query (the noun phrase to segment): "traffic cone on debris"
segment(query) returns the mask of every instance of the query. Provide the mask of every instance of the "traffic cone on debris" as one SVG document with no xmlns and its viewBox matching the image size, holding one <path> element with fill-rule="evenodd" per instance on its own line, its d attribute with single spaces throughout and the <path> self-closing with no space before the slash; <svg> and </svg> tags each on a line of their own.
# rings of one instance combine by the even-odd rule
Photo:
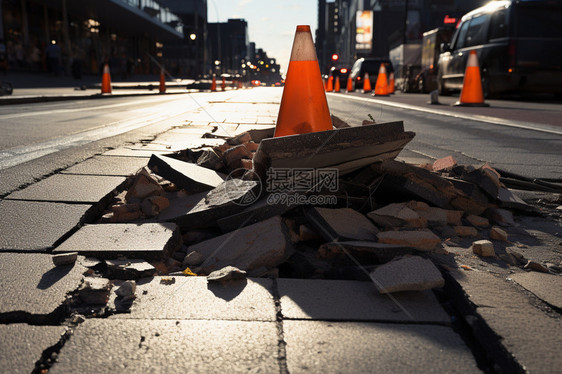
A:
<svg viewBox="0 0 562 374">
<path fill-rule="evenodd" d="M 391 72 L 389 74 L 389 88 L 388 93 L 390 94 L 394 94 L 395 92 L 395 79 L 394 74 L 395 73 Z"/>
<path fill-rule="evenodd" d="M 484 102 L 484 99 L 481 78 L 477 55 L 476 51 L 472 50 L 469 55 L 461 92 L 459 100 L 453 105 L 460 106 L 490 106 Z"/>
<path fill-rule="evenodd" d="M 372 89 L 369 76 L 368 73 L 365 73 L 363 83 L 363 88 L 362 92 L 365 93 L 367 93 L 371 91 Z"/>
<path fill-rule="evenodd" d="M 211 88 L 211 92 L 216 92 L 217 88 L 216 83 L 216 77 L 214 74 L 212 78 Z"/>
<path fill-rule="evenodd" d="M 327 81 L 326 88 L 326 92 L 332 92 L 333 90 L 333 76 L 330 76 Z"/>
<path fill-rule="evenodd" d="M 389 96 L 388 85 L 388 80 L 386 72 L 385 64 L 381 64 L 380 66 L 374 91 L 373 96 Z"/>
<path fill-rule="evenodd" d="M 339 77 L 336 77 L 334 87 L 334 92 L 338 92 L 339 93 L 341 89 L 340 82 L 340 81 Z"/>
<path fill-rule="evenodd" d="M 111 84 L 111 78 L 110 76 L 109 65 L 105 63 L 102 77 L 101 92 L 103 94 L 105 93 L 110 94 L 112 93 Z"/>
<path fill-rule="evenodd" d="M 165 75 L 164 68 L 162 67 L 161 69 L 159 85 L 159 93 L 164 93 L 166 92 Z"/>
<path fill-rule="evenodd" d="M 347 80 L 346 92 L 352 92 L 354 91 L 353 86 L 353 81 L 350 75 Z"/>
<path fill-rule="evenodd" d="M 275 137 L 329 130 L 333 129 L 318 61 L 309 24 L 297 26 L 280 106 L 275 132 Z"/>
</svg>

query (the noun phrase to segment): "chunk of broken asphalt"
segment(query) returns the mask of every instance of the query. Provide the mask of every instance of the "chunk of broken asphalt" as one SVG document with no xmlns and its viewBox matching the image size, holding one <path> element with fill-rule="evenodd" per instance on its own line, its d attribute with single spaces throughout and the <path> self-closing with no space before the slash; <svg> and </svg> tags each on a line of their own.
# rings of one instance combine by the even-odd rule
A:
<svg viewBox="0 0 562 374">
<path fill-rule="evenodd" d="M 239 269 L 233 266 L 227 266 L 225 267 L 214 271 L 210 273 L 207 277 L 208 282 L 212 282 L 225 283 L 238 280 L 245 279 L 247 275 L 247 272 Z"/>
<path fill-rule="evenodd" d="M 370 275 L 377 289 L 381 293 L 390 293 L 402 291 L 420 291 L 444 286 L 444 280 L 440 272 L 430 260 L 417 256 L 409 256 L 387 263 L 376 268 Z"/>
<path fill-rule="evenodd" d="M 187 252 L 196 251 L 202 254 L 205 259 L 198 273 L 208 274 L 213 271 L 230 265 L 248 271 L 262 267 L 272 268 L 283 262 L 292 254 L 293 250 L 289 238 L 288 230 L 282 221 L 281 217 L 277 216 L 272 218 L 240 229 L 188 247 Z"/>
<path fill-rule="evenodd" d="M 492 242 L 488 240 L 480 240 L 473 242 L 472 247 L 472 249 L 473 253 L 479 256 L 486 257 L 493 257 L 495 256 L 495 252 L 494 247 Z"/>
<path fill-rule="evenodd" d="M 76 262 L 78 254 L 77 252 L 71 252 L 67 253 L 64 253 L 52 256 L 52 260 L 55 266 L 59 266 L 73 264 Z"/>
<path fill-rule="evenodd" d="M 378 230 L 376 226 L 364 215 L 350 208 L 340 208 L 336 209 L 315 207 L 305 212 L 309 222 L 326 241 L 333 241 L 337 239 L 342 240 L 356 240 L 375 241 Z"/>
<path fill-rule="evenodd" d="M 109 279 L 104 278 L 86 277 L 86 278 L 80 287 L 78 291 L 78 296 L 84 304 L 104 305 L 107 303 L 112 286 Z"/>
<path fill-rule="evenodd" d="M 406 203 L 393 203 L 368 213 L 367 216 L 372 220 L 380 227 L 399 227 L 422 228 L 427 227 L 427 219 L 422 217 L 415 211 L 407 207 Z"/>
<path fill-rule="evenodd" d="M 170 157 L 153 154 L 150 159 L 148 165 L 153 172 L 172 182 L 190 193 L 206 191 L 216 187 L 222 183 L 227 176 L 214 170 L 199 166 L 195 164 L 183 161 Z"/>
<path fill-rule="evenodd" d="M 112 279 L 123 279 L 121 280 L 138 279 L 152 276 L 157 272 L 154 266 L 142 259 L 116 259 L 114 260 L 105 260 L 108 274 L 107 276 Z"/>
<path fill-rule="evenodd" d="M 441 243 L 441 239 L 431 231 L 427 229 L 416 231 L 390 231 L 378 232 L 377 237 L 379 242 L 383 243 L 407 246 L 424 251 L 430 251 L 436 248 Z"/>
</svg>

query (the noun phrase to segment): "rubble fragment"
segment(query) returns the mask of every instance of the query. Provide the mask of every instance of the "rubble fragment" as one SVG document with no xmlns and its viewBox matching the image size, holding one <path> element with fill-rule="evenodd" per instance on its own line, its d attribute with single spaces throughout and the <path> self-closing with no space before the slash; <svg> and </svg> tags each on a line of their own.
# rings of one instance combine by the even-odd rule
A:
<svg viewBox="0 0 562 374">
<path fill-rule="evenodd" d="M 205 258 L 202 254 L 196 251 L 192 251 L 187 254 L 183 260 L 182 265 L 183 266 L 190 266 L 188 267 L 194 266 L 198 266 L 202 264 Z"/>
<path fill-rule="evenodd" d="M 427 228 L 427 219 L 421 216 L 415 211 L 409 208 L 406 203 L 394 203 L 368 213 L 367 217 L 374 221 L 379 227 L 397 227 L 420 228 Z"/>
<path fill-rule="evenodd" d="M 528 269 L 539 272 L 545 273 L 549 273 L 549 272 L 548 268 L 537 262 L 530 260 L 529 259 L 527 263 L 524 267 L 524 269 Z"/>
<path fill-rule="evenodd" d="M 143 167 L 135 176 L 132 186 L 130 187 L 125 196 L 125 198 L 128 202 L 134 199 L 142 199 L 148 196 L 153 195 L 159 195 L 163 194 L 164 190 L 155 178 L 151 175 L 149 170 L 147 167 Z"/>
<path fill-rule="evenodd" d="M 133 299 L 137 296 L 135 296 L 136 286 L 136 282 L 133 280 L 128 280 L 124 282 L 115 290 L 116 295 L 121 298 L 125 301 L 128 300 Z"/>
<path fill-rule="evenodd" d="M 230 148 L 224 152 L 224 157 L 225 163 L 228 169 L 232 170 L 237 169 L 242 167 L 242 159 L 251 159 L 253 156 L 252 152 L 243 144 L 241 144 Z"/>
<path fill-rule="evenodd" d="M 467 221 L 471 224 L 476 227 L 488 227 L 489 225 L 489 220 L 483 217 L 482 217 L 475 215 L 468 215 L 466 218 Z"/>
<path fill-rule="evenodd" d="M 492 242 L 488 240 L 479 240 L 472 243 L 472 252 L 475 254 L 479 256 L 486 257 L 493 257 L 495 256 L 495 252 L 494 247 Z"/>
<path fill-rule="evenodd" d="M 448 210 L 436 207 L 431 207 L 417 212 L 421 217 L 427 220 L 430 224 L 449 225 L 457 226 L 462 224 L 461 219 L 463 215 L 463 211 L 455 210 Z"/>
<path fill-rule="evenodd" d="M 342 208 L 336 209 L 315 207 L 308 210 L 306 215 L 310 223 L 322 236 L 325 240 L 332 241 L 336 239 L 345 240 L 358 240 L 375 241 L 378 230 L 376 226 L 366 217 L 362 214 L 350 208 Z"/>
<path fill-rule="evenodd" d="M 377 267 L 370 275 L 370 276 L 380 294 L 404 291 L 421 291 L 444 286 L 444 280 L 440 272 L 430 260 L 417 256 L 411 256 L 398 259 Z"/>
<path fill-rule="evenodd" d="M 140 259 L 115 259 L 113 260 L 105 260 L 108 276 L 112 279 L 119 279 L 123 280 L 138 279 L 153 276 L 156 272 L 156 268 L 152 265 L 144 260 Z"/>
<path fill-rule="evenodd" d="M 448 171 L 453 169 L 457 164 L 457 162 L 453 156 L 448 156 L 443 158 L 435 160 L 432 165 L 432 170 L 435 171 Z"/>
<path fill-rule="evenodd" d="M 197 165 L 213 170 L 218 170 L 222 169 L 225 165 L 224 166 L 224 161 L 221 155 L 219 155 L 218 150 L 211 148 L 203 149 L 202 153 L 197 160 Z"/>
<path fill-rule="evenodd" d="M 490 238 L 494 240 L 505 241 L 505 243 L 508 239 L 508 237 L 507 232 L 496 226 L 493 226 L 490 231 Z"/>
<path fill-rule="evenodd" d="M 298 234 L 299 241 L 309 241 L 318 240 L 322 239 L 322 236 L 316 231 L 312 229 L 308 226 L 303 224 L 299 226 L 299 236 Z"/>
<path fill-rule="evenodd" d="M 457 235 L 462 237 L 466 237 L 470 236 L 474 237 L 478 236 L 478 232 L 474 227 L 470 226 L 454 226 L 454 229 Z"/>
<path fill-rule="evenodd" d="M 424 251 L 432 251 L 441 243 L 441 239 L 431 231 L 427 229 L 414 231 L 389 231 L 379 232 L 377 235 L 378 241 L 381 243 L 391 244 L 407 246 Z"/>
<path fill-rule="evenodd" d="M 103 221 L 106 222 L 118 223 L 119 222 L 129 222 L 141 218 L 141 211 L 140 204 L 136 203 L 127 203 L 125 204 L 119 204 L 111 206 L 111 214 L 107 216 Z"/>
<path fill-rule="evenodd" d="M 338 117 L 334 115 L 331 115 L 332 123 L 332 125 L 336 128 L 342 128 L 351 127 L 349 124 Z"/>
<path fill-rule="evenodd" d="M 405 246 L 365 241 L 346 241 L 342 242 L 332 242 L 323 244 L 318 248 L 317 258 L 328 260 L 345 258 L 349 255 L 360 261 L 364 259 L 372 263 L 378 263 L 380 264 L 388 262 L 398 256 L 414 254 L 415 250 L 409 246 Z"/>
<path fill-rule="evenodd" d="M 505 209 L 497 208 L 491 208 L 487 210 L 487 214 L 490 219 L 497 224 L 501 226 L 514 226 L 515 224 L 513 216 L 511 212 Z"/>
<path fill-rule="evenodd" d="M 144 199 L 141 204 L 141 209 L 145 216 L 149 217 L 153 217 L 158 215 L 165 209 L 169 207 L 170 203 L 167 197 L 161 196 L 151 196 Z"/>
<path fill-rule="evenodd" d="M 73 264 L 77 261 L 78 253 L 76 252 L 68 252 L 70 253 L 65 253 L 52 256 L 52 260 L 55 266 L 60 266 Z"/>
<path fill-rule="evenodd" d="M 207 277 L 207 282 L 212 282 L 225 283 L 233 281 L 245 279 L 247 275 L 247 272 L 239 269 L 233 266 L 227 266 L 225 267 L 214 271 L 210 273 Z"/>
<path fill-rule="evenodd" d="M 107 304 L 107 303 L 112 285 L 109 279 L 103 278 L 86 277 L 84 281 L 80 287 L 78 291 L 78 296 L 82 302 L 86 304 L 103 305 Z"/>
</svg>

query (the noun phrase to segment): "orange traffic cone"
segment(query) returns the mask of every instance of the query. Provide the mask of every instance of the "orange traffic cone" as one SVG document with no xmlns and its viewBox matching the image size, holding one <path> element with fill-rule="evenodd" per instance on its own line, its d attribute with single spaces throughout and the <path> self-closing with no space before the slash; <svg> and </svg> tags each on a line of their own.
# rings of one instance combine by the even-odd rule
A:
<svg viewBox="0 0 562 374">
<path fill-rule="evenodd" d="M 372 89 L 369 76 L 368 73 L 365 73 L 364 79 L 363 82 L 363 88 L 362 92 L 365 93 L 367 93 L 371 91 Z"/>
<path fill-rule="evenodd" d="M 328 79 L 326 86 L 326 92 L 332 92 L 333 90 L 333 76 L 330 76 Z"/>
<path fill-rule="evenodd" d="M 340 85 L 340 81 L 339 77 L 336 77 L 334 88 L 334 92 L 338 92 L 339 93 L 341 89 Z"/>
<path fill-rule="evenodd" d="M 216 92 L 217 89 L 216 84 L 216 76 L 214 75 L 213 74 L 211 88 L 211 92 Z"/>
<path fill-rule="evenodd" d="M 352 92 L 354 91 L 353 86 L 353 81 L 350 75 L 347 80 L 346 92 Z"/>
<path fill-rule="evenodd" d="M 394 73 L 392 72 L 390 72 L 389 77 L 389 86 L 388 93 L 390 94 L 394 94 L 395 92 L 395 80 Z"/>
<path fill-rule="evenodd" d="M 102 77 L 101 92 L 103 94 L 105 93 L 110 94 L 112 93 L 111 84 L 111 80 L 109 68 L 108 64 L 106 64 L 105 63 Z"/>
<path fill-rule="evenodd" d="M 468 60 L 459 101 L 458 101 L 453 105 L 460 106 L 490 106 L 484 102 L 482 84 L 477 55 L 476 50 L 471 50 Z"/>
<path fill-rule="evenodd" d="M 317 57 L 309 25 L 297 26 L 279 111 L 275 132 L 275 137 L 330 130 L 333 128 Z"/>
<path fill-rule="evenodd" d="M 374 90 L 373 96 L 389 96 L 388 86 L 388 82 L 387 78 L 386 69 L 384 64 L 381 64 L 379 70 L 375 87 L 375 92 Z"/>
<path fill-rule="evenodd" d="M 221 90 L 221 91 L 225 91 L 226 87 L 226 82 L 225 77 L 222 77 Z"/>
<path fill-rule="evenodd" d="M 159 93 L 164 93 L 166 92 L 165 75 L 164 68 L 162 67 L 161 69 L 159 85 Z"/>
</svg>

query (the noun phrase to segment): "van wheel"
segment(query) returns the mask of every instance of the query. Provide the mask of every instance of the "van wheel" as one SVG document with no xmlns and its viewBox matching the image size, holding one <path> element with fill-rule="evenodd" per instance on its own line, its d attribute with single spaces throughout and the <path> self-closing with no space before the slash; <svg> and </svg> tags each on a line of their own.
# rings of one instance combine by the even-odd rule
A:
<svg viewBox="0 0 562 374">
<path fill-rule="evenodd" d="M 482 75 L 481 80 L 483 95 L 484 99 L 492 99 L 498 97 L 498 94 L 494 93 L 490 88 L 490 82 L 489 77 L 486 71 L 484 71 Z"/>
</svg>

